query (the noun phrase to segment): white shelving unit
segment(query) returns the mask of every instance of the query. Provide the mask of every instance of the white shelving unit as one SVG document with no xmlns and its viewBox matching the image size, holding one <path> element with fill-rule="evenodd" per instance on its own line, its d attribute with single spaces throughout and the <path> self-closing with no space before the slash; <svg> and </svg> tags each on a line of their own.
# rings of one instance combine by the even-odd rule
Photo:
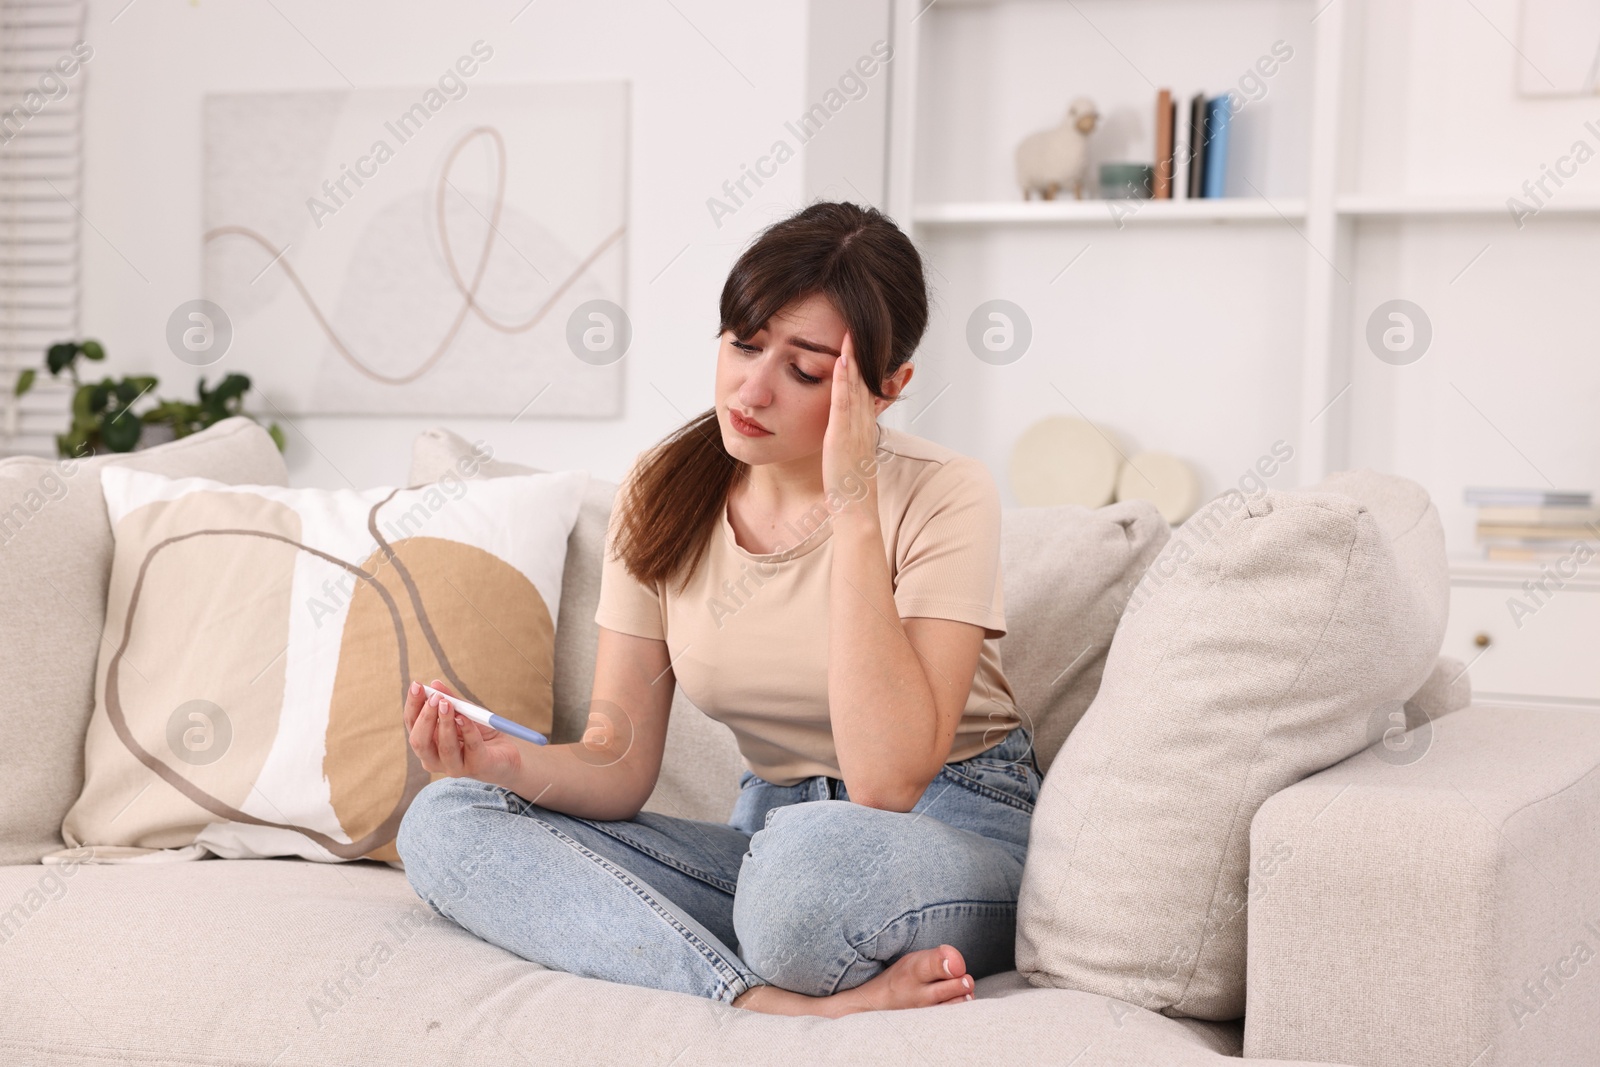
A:
<svg viewBox="0 0 1600 1067">
<path fill-rule="evenodd" d="M 1197 222 L 1304 220 L 1307 206 L 1304 198 L 1287 198 L 1272 201 L 1232 197 L 1209 200 L 1078 200 L 995 202 L 950 202 L 913 205 L 911 217 L 915 224 L 942 225 L 979 224 L 1018 224 L 1027 225 L 1066 224 L 1155 225 L 1166 223 Z"/>
<path fill-rule="evenodd" d="M 1441 194 L 1433 197 L 1405 196 L 1340 195 L 1334 202 L 1339 215 L 1361 218 L 1392 217 L 1435 217 L 1446 216 L 1507 219 L 1511 218 L 1505 199 L 1481 196 Z M 1600 215 L 1600 197 L 1576 196 L 1551 202 L 1540 209 L 1539 214 L 1566 215 Z"/>
<path fill-rule="evenodd" d="M 1460 499 L 1463 484 L 1547 484 L 1546 467 L 1568 488 L 1600 488 L 1600 438 L 1581 398 L 1600 396 L 1590 312 L 1600 277 L 1600 161 L 1542 205 L 1525 230 L 1513 224 L 1506 199 L 1587 131 L 1593 101 L 1530 101 L 1516 97 L 1513 67 L 1514 4 L 1448 6 L 1412 0 L 1205 0 L 892 0 L 892 68 L 887 179 L 888 208 L 929 254 L 949 320 L 922 372 L 932 414 L 912 431 L 934 431 L 1003 472 L 1013 442 L 1032 419 L 1062 411 L 1212 468 L 1208 496 L 1281 426 L 1297 451 L 1291 479 L 1309 486 L 1334 469 L 1373 464 L 1414 476 L 1434 494 L 1452 541 L 1452 614 L 1445 652 L 1470 662 L 1479 696 L 1499 703 L 1600 708 L 1600 561 L 1520 627 L 1506 604 L 1539 567 L 1471 560 L 1471 515 Z M 1241 37 L 1263 47 L 1281 32 L 1294 35 L 1296 83 L 1272 87 L 1273 125 L 1247 196 L 1169 201 L 1023 201 L 1007 177 L 1018 138 L 1056 123 L 1071 98 L 1085 91 L 1122 130 L 1123 159 L 1150 161 L 1156 88 L 1173 87 L 1182 124 L 1189 94 L 1226 92 Z M 1032 368 L 979 366 L 955 341 L 969 309 L 1016 293 L 1052 346 Z M 1366 350 L 1367 317 L 1387 299 L 1415 297 L 1434 313 L 1435 346 L 1419 366 L 1389 366 Z"/>
<path fill-rule="evenodd" d="M 925 193 L 918 131 L 932 125 L 938 138 L 945 126 L 922 115 L 926 95 L 962 100 L 945 82 L 951 73 L 924 67 L 929 35 L 944 18 L 994 17 L 1003 7 L 1029 8 L 1049 19 L 1058 7 L 1081 15 L 1075 31 L 1091 41 L 1097 36 L 1131 66 L 1135 62 L 1101 24 L 1107 5 L 1026 0 L 893 0 L 888 209 L 895 218 L 909 221 L 919 242 L 960 234 L 966 249 L 1032 227 L 1052 234 L 1066 227 L 1180 232 L 1200 223 L 1290 228 L 1294 232 L 1303 274 L 1296 363 L 1301 440 L 1296 440 L 1299 482 L 1312 485 L 1329 471 L 1349 465 L 1350 415 L 1337 401 L 1352 382 L 1351 351 L 1357 343 L 1352 279 L 1361 225 L 1377 222 L 1509 220 L 1504 193 L 1419 195 L 1350 193 L 1359 134 L 1353 128 L 1361 92 L 1363 0 L 1306 0 L 1298 5 L 1258 3 L 1267 26 L 1274 10 L 1297 6 L 1310 44 L 1308 91 L 1298 105 L 1305 132 L 1302 188 L 1281 194 L 1155 201 L 1023 201 L 1013 189 L 1010 199 L 930 199 Z M 1205 18 L 1209 8 L 1244 9 L 1244 3 L 1190 4 L 1188 17 L 1179 6 L 1154 0 L 1127 0 L 1123 7 L 1150 6 L 1152 18 Z M 1600 195 L 1571 194 L 1551 202 L 1539 214 L 1600 218 Z M 1152 69 L 1148 97 L 1153 110 L 1156 84 L 1165 84 L 1163 72 Z M 1213 94 L 1229 88 L 1220 79 L 1207 87 Z M 1179 123 L 1184 123 L 1186 97 L 1179 94 Z"/>
</svg>

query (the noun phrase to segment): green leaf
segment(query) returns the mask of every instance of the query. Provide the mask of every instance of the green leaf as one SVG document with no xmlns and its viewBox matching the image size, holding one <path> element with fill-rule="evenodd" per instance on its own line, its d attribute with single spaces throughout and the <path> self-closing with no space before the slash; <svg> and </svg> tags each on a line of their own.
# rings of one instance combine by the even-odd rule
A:
<svg viewBox="0 0 1600 1067">
<path fill-rule="evenodd" d="M 86 452 L 89 446 L 88 432 L 80 426 L 75 425 L 69 432 L 57 436 L 58 451 L 61 456 L 80 455 Z"/>
<path fill-rule="evenodd" d="M 163 400 L 144 413 L 143 419 L 147 424 L 164 423 L 175 423 L 181 420 L 186 412 L 187 406 L 183 402 Z"/>
<path fill-rule="evenodd" d="M 70 342 L 62 342 L 51 346 L 47 349 L 46 360 L 47 366 L 53 376 L 58 375 L 60 371 L 70 365 L 77 355 L 79 350 L 77 344 Z"/>
<path fill-rule="evenodd" d="M 224 402 L 239 399 L 250 387 L 250 380 L 247 376 L 236 373 L 230 373 L 221 381 L 211 395 L 210 399 L 215 399 Z"/>
<path fill-rule="evenodd" d="M 85 340 L 80 346 L 82 354 L 89 360 L 98 361 L 105 359 L 105 352 L 103 347 L 98 341 L 92 340 Z"/>
<path fill-rule="evenodd" d="M 113 385 L 112 379 L 106 378 L 102 382 L 89 385 L 88 410 L 92 413 L 106 412 Z"/>
<path fill-rule="evenodd" d="M 142 395 L 154 389 L 158 383 L 158 379 L 153 376 L 129 376 L 113 384 L 113 389 L 122 407 L 130 405 Z"/>
<path fill-rule="evenodd" d="M 283 452 L 286 448 L 285 436 L 282 430 L 276 422 L 272 422 L 268 428 L 269 434 L 276 444 L 280 452 Z"/>
<path fill-rule="evenodd" d="M 15 384 L 14 395 L 19 397 L 26 393 L 33 385 L 36 377 L 36 371 L 31 368 L 22 370 Z"/>
<path fill-rule="evenodd" d="M 134 449 L 141 435 L 143 427 L 143 421 L 129 411 L 107 421 L 102 426 L 102 437 L 111 450 L 117 452 L 128 452 Z"/>
</svg>

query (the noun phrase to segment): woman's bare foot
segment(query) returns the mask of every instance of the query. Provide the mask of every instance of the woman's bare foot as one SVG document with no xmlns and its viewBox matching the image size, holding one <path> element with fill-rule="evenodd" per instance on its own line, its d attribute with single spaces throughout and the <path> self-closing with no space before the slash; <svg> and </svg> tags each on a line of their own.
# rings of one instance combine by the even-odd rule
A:
<svg viewBox="0 0 1600 1067">
<path fill-rule="evenodd" d="M 952 945 L 942 944 L 934 948 L 909 953 L 890 964 L 885 970 L 859 986 L 828 996 L 814 997 L 768 985 L 755 986 L 733 1000 L 735 1006 L 764 1013 L 837 1017 L 863 1011 L 920 1007 L 972 999 L 973 978 L 965 972 L 964 958 Z"/>
</svg>

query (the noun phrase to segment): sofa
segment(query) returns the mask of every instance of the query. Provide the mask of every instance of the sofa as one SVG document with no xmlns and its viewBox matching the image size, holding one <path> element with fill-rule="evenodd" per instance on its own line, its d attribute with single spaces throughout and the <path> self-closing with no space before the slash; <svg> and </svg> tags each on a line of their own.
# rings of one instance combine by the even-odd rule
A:
<svg viewBox="0 0 1600 1067">
<path fill-rule="evenodd" d="M 95 472 L 107 463 L 241 484 L 287 485 L 287 470 L 264 430 L 236 417 L 186 438 L 130 454 L 61 463 L 19 457 L 0 462 L 0 677 L 7 693 L 0 777 L 0 1064 L 763 1063 L 767 1062 L 962 1063 L 1008 1058 L 1067 1065 L 1249 1062 L 1472 1067 L 1597 1062 L 1600 1021 L 1600 719 L 1580 710 L 1529 710 L 1470 704 L 1465 666 L 1440 660 L 1378 743 L 1353 742 L 1349 756 L 1280 784 L 1235 820 L 1230 837 L 1254 859 L 1292 838 L 1295 858 L 1250 892 L 1237 920 L 1244 1010 L 1231 1018 L 1204 1018 L 1065 982 L 1040 916 L 1053 899 L 1035 891 L 1019 919 L 1019 969 L 979 978 L 972 1002 L 827 1020 L 760 1015 L 702 999 L 553 972 L 480 940 L 432 912 L 393 863 L 286 858 L 117 863 L 62 862 L 61 818 L 83 785 L 83 735 L 93 710 L 112 542 Z M 1045 800 L 1105 718 L 1118 650 L 1078 648 L 1071 626 L 1098 626 L 1119 639 L 1131 623 L 1116 617 L 1168 534 L 1142 506 L 1116 505 L 1093 518 L 1043 508 L 1006 511 L 1004 570 L 1009 631 L 999 647 L 1020 705 L 1034 722 Z M 595 478 L 569 541 L 556 642 L 554 742 L 581 737 L 593 663 L 600 552 L 616 485 Z M 731 811 L 741 763 L 727 730 L 699 713 L 681 692 L 674 698 L 663 772 L 646 810 L 720 821 Z M 439 428 L 416 441 L 410 484 L 428 483 L 460 449 L 462 440 Z M 1127 913 L 1130 946 L 1163 918 Z M 1083 562 L 1116 556 L 1122 573 L 1108 580 Z M 488 459 L 475 477 L 537 469 Z M 1365 521 L 1366 505 L 1349 505 L 1339 522 Z"/>
</svg>

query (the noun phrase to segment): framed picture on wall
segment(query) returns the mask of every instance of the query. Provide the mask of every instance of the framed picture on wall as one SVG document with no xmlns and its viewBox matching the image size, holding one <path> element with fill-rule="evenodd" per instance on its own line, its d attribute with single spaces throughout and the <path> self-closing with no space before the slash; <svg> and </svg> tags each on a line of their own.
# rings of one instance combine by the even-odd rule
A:
<svg viewBox="0 0 1600 1067">
<path fill-rule="evenodd" d="M 228 369 L 243 371 L 285 412 L 311 414 L 614 417 L 621 413 L 622 364 L 573 344 L 597 330 L 595 311 L 625 307 L 628 81 L 477 85 L 456 77 L 447 95 L 432 87 L 208 94 L 204 104 L 204 295 L 228 316 L 233 334 Z"/>
</svg>

